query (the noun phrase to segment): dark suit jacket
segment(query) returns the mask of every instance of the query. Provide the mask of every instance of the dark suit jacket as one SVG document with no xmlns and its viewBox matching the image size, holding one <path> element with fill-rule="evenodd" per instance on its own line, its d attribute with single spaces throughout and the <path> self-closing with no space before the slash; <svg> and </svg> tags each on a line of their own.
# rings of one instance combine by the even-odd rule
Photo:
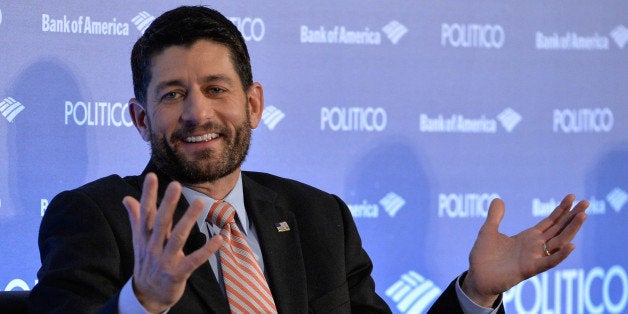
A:
<svg viewBox="0 0 628 314">
<path fill-rule="evenodd" d="M 363 248 L 357 230 L 347 206 L 337 197 L 301 183 L 263 173 L 243 172 L 244 199 L 247 212 L 256 229 L 263 255 L 267 278 L 279 313 L 331 312 L 386 313 L 391 310 L 374 291 L 374 283 L 371 277 L 372 263 Z M 159 180 L 159 202 L 170 179 L 150 163 L 141 175 L 122 178 L 116 175 L 103 178 L 71 191 L 62 192 L 50 202 L 40 227 L 39 242 L 42 266 L 38 273 L 39 281 L 30 294 L 29 310 L 36 313 L 51 312 L 70 313 L 117 312 L 119 291 L 132 275 L 134 258 L 131 231 L 128 215 L 121 202 L 126 194 L 140 199 L 144 177 L 149 171 L 157 173 Z M 188 280 L 184 295 L 169 313 L 229 313 L 228 303 L 217 282 L 209 264 L 205 263 L 194 272 Z M 202 246 L 207 240 L 195 225 L 184 248 L 186 255 Z M 451 286 L 441 297 L 448 309 L 460 309 Z M 176 209 L 174 221 L 178 221 L 188 206 L 188 202 L 182 197 Z M 286 221 L 291 231 L 278 232 L 274 224 Z"/>
</svg>

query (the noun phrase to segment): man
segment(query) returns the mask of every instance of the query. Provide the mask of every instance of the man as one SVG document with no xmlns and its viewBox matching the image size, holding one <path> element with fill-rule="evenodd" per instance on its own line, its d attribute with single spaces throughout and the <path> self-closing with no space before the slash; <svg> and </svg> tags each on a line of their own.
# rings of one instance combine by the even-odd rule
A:
<svg viewBox="0 0 628 314">
<path fill-rule="evenodd" d="M 110 176 L 58 195 L 50 204 L 41 225 L 39 242 L 42 262 L 38 283 L 32 291 L 30 309 L 34 312 L 128 312 L 143 311 L 151 313 L 262 312 L 300 313 L 305 312 L 390 312 L 389 308 L 376 293 L 371 275 L 372 264 L 364 250 L 347 206 L 337 197 L 298 182 L 266 174 L 240 171 L 240 167 L 249 147 L 251 130 L 259 124 L 264 106 L 262 86 L 252 80 L 249 56 L 243 38 L 234 25 L 218 12 L 202 7 L 180 7 L 157 18 L 133 47 L 132 64 L 135 97 L 129 102 L 130 114 L 142 138 L 151 144 L 151 159 L 142 175 L 128 177 Z M 587 202 L 582 202 L 570 211 L 575 196 L 569 195 L 551 215 L 536 226 L 513 237 L 507 237 L 496 231 L 505 209 L 501 200 L 494 200 L 470 256 L 470 269 L 452 283 L 434 305 L 431 312 L 450 313 L 465 311 L 502 311 L 500 294 L 521 281 L 555 266 L 567 257 L 574 247 L 570 243 L 584 221 Z M 232 268 L 233 253 L 252 258 L 242 277 L 236 277 L 241 270 Z M 231 216 L 229 232 L 216 217 Z M 218 208 L 228 208 L 228 214 L 217 213 Z"/>
</svg>

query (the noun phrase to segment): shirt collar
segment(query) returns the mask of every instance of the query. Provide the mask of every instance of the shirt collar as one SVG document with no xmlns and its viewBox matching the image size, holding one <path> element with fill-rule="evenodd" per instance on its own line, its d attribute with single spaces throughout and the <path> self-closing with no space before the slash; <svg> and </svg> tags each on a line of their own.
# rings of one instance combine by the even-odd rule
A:
<svg viewBox="0 0 628 314">
<path fill-rule="evenodd" d="M 249 229 L 249 222 L 244 203 L 242 180 L 242 174 L 240 173 L 236 184 L 223 200 L 231 204 L 235 208 L 240 224 L 242 230 L 245 234 Z M 199 225 L 203 224 L 211 206 L 216 200 L 202 193 L 185 186 L 182 186 L 182 193 L 188 202 L 189 203 L 199 198 L 204 201 L 205 205 L 203 212 L 197 221 Z"/>
</svg>

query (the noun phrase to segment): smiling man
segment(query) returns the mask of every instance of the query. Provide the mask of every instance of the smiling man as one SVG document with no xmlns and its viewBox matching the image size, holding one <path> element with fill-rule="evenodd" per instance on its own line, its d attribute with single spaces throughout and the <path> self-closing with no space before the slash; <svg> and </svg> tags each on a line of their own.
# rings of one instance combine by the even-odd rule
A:
<svg viewBox="0 0 628 314">
<path fill-rule="evenodd" d="M 216 199 L 222 199 L 234 186 L 240 174 L 239 169 L 248 151 L 251 135 L 251 129 L 257 127 L 262 115 L 263 105 L 262 86 L 258 83 L 252 83 L 244 89 L 243 83 L 236 72 L 227 47 L 210 41 L 201 39 L 188 46 L 177 46 L 169 47 L 153 58 L 151 72 L 152 79 L 147 88 L 145 104 L 135 99 L 130 100 L 131 115 L 143 139 L 151 142 L 152 162 L 165 173 L 179 181 Z"/>
<path fill-rule="evenodd" d="M 42 266 L 38 274 L 39 282 L 31 293 L 30 308 L 31 312 L 104 313 L 221 313 L 236 312 L 327 313 L 332 312 L 387 313 L 391 310 L 376 293 L 371 273 L 373 265 L 364 249 L 348 207 L 338 197 L 299 182 L 263 173 L 247 172 L 240 169 L 249 147 L 252 129 L 258 127 L 264 107 L 263 88 L 253 80 L 248 52 L 242 36 L 233 24 L 217 11 L 202 7 L 179 7 L 158 17 L 134 46 L 131 59 L 135 97 L 130 100 L 130 114 L 142 138 L 151 144 L 151 158 L 142 174 L 123 178 L 113 175 L 59 194 L 51 201 L 41 225 L 39 239 Z M 511 238 L 497 232 L 505 207 L 500 200 L 494 200 L 470 256 L 470 268 L 450 285 L 432 307 L 431 313 L 502 312 L 500 294 L 523 280 L 557 265 L 573 250 L 572 240 L 585 219 L 586 202 L 581 202 L 570 211 L 575 196 L 569 194 L 547 219 Z"/>
</svg>

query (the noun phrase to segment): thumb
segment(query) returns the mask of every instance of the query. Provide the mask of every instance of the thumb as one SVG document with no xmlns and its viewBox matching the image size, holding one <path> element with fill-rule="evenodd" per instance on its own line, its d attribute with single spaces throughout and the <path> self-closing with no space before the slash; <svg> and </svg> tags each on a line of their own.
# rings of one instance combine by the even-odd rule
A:
<svg viewBox="0 0 628 314">
<path fill-rule="evenodd" d="M 489 231 L 498 232 L 499 225 L 503 218 L 505 211 L 505 206 L 503 201 L 498 198 L 494 198 L 489 207 L 487 217 L 480 231 Z"/>
</svg>

